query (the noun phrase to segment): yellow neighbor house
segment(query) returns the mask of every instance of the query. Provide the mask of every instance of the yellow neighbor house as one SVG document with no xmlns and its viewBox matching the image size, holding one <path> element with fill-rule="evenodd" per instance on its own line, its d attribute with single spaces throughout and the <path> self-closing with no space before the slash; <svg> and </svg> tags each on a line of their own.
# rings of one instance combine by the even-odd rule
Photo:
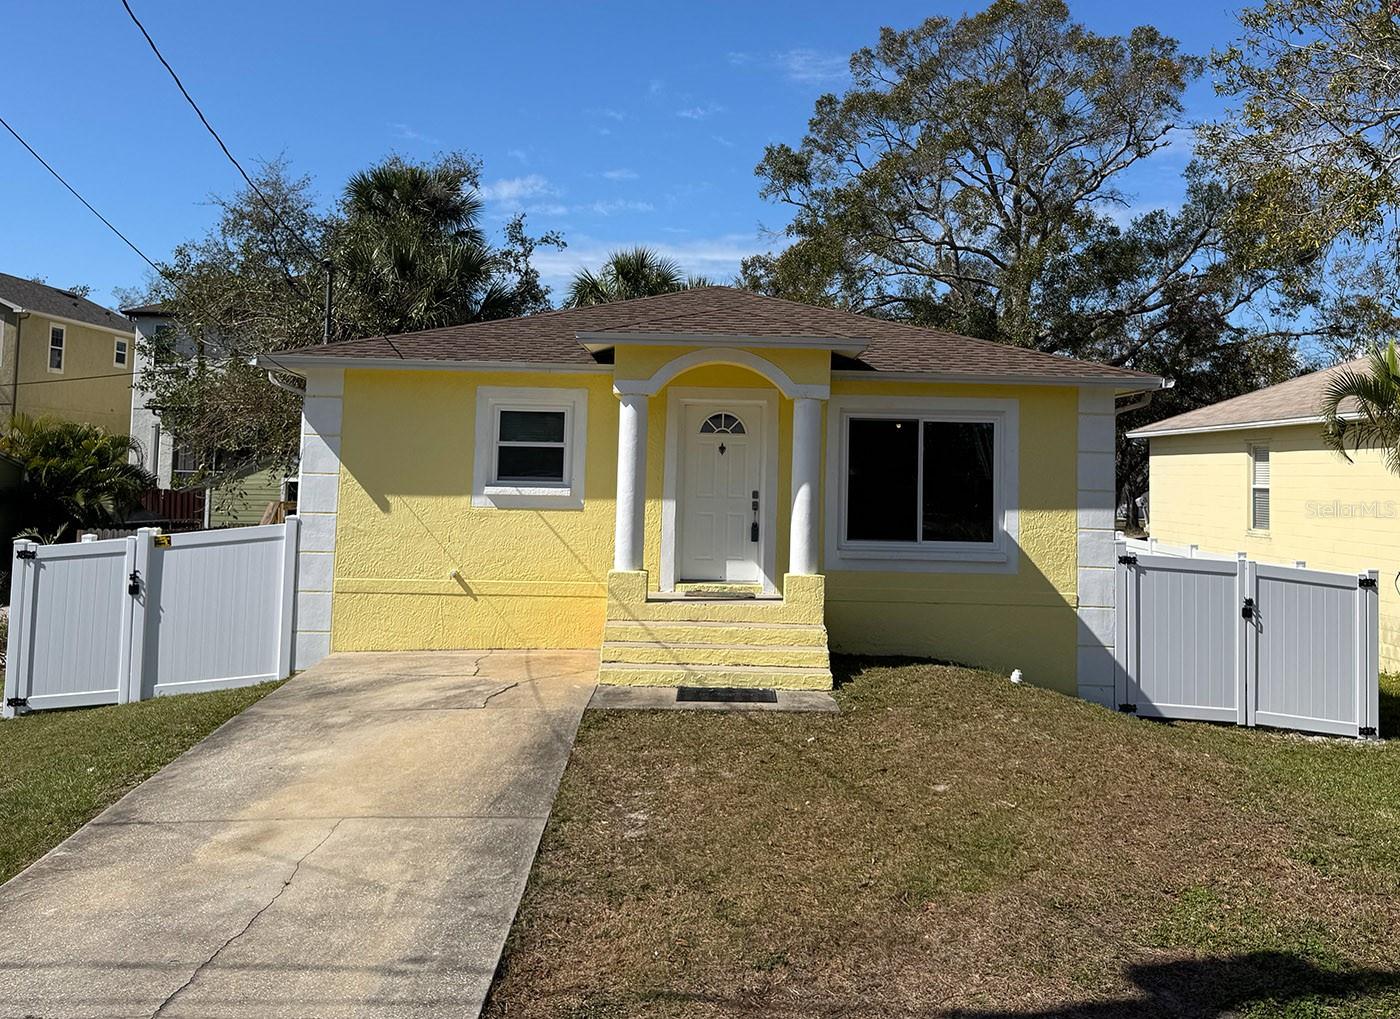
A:
<svg viewBox="0 0 1400 1019">
<path fill-rule="evenodd" d="M 333 650 L 599 646 L 605 684 L 829 688 L 829 650 L 927 656 L 1023 672 L 1029 681 L 1112 703 L 1114 398 L 1161 387 L 1159 377 L 718 287 L 703 287 L 664 296 L 274 354 L 259 364 L 306 379 L 298 507 L 303 535 L 297 576 L 296 666 L 303 668 Z"/>
<path fill-rule="evenodd" d="M 1380 667 L 1400 670 L 1400 600 L 1395 583 L 1400 564 L 1400 478 L 1386 470 L 1381 451 L 1362 449 L 1349 460 L 1324 448 L 1320 410 L 1329 376 L 1345 367 L 1365 369 L 1365 359 L 1299 377 L 1258 391 L 1169 418 L 1129 433 L 1129 438 L 1150 442 L 1149 523 L 1151 537 L 1173 546 L 1197 545 L 1203 551 L 1227 555 L 1242 551 L 1258 561 L 1289 565 L 1300 561 L 1314 569 L 1352 573 L 1378 568 L 1384 574 L 1380 587 Z"/>
<path fill-rule="evenodd" d="M 32 417 L 48 416 L 96 425 L 111 433 L 126 435 L 129 429 L 134 328 L 123 316 L 73 293 L 0 272 L 0 411 L 7 421 L 17 413 Z"/>
</svg>

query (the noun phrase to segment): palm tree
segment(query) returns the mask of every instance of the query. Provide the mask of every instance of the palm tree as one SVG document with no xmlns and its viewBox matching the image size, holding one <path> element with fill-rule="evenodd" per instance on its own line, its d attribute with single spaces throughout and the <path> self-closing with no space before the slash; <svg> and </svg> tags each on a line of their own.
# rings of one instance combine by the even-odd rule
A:
<svg viewBox="0 0 1400 1019">
<path fill-rule="evenodd" d="M 110 434 L 95 426 L 48 418 L 31 419 L 18 414 L 0 437 L 0 451 L 22 464 L 21 483 L 15 492 L 11 518 L 24 533 L 44 536 L 44 540 L 55 540 L 84 528 L 117 523 L 140 502 L 141 493 L 157 484 L 154 476 L 129 460 L 135 442 L 127 436 Z"/>
<path fill-rule="evenodd" d="M 1375 347 L 1368 354 L 1365 367 L 1348 366 L 1334 371 L 1326 386 L 1322 411 L 1324 419 L 1323 437 L 1326 445 L 1350 461 L 1349 449 L 1374 448 L 1384 450 L 1387 467 L 1391 472 L 1400 474 L 1400 362 L 1394 342 Z"/>
<path fill-rule="evenodd" d="M 489 245 L 478 223 L 483 202 L 473 188 L 475 169 L 463 160 L 450 158 L 428 167 L 393 158 L 353 176 L 347 183 L 342 200 L 343 223 L 338 236 L 336 266 L 345 279 L 346 300 L 355 303 L 353 318 L 371 332 L 395 333 L 502 317 L 515 313 L 514 290 L 502 281 L 506 266 Z"/>
<path fill-rule="evenodd" d="M 596 275 L 585 269 L 578 270 L 570 285 L 566 307 L 583 307 L 674 292 L 712 284 L 709 280 L 700 276 L 685 277 L 678 263 L 644 246 L 612 252 Z"/>
</svg>

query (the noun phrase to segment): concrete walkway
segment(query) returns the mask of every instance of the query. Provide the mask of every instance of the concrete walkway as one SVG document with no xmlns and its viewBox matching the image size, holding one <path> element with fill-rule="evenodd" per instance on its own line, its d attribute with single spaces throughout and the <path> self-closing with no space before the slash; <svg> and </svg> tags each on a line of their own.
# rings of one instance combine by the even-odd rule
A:
<svg viewBox="0 0 1400 1019">
<path fill-rule="evenodd" d="M 396 1017 L 477 1015 L 508 932 L 585 705 L 595 687 L 598 653 L 585 651 L 334 655 L 249 709 L 134 791 L 0 890 L 0 1017 Z"/>
</svg>

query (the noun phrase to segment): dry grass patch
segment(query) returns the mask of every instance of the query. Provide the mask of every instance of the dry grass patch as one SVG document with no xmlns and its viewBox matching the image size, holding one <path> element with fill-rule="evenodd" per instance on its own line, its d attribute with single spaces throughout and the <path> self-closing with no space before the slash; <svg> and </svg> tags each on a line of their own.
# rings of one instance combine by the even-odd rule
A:
<svg viewBox="0 0 1400 1019">
<path fill-rule="evenodd" d="M 1146 723 L 979 671 L 946 666 L 845 661 L 840 716 L 597 712 L 586 716 L 486 1013 L 491 1017 L 1022 1016 L 1097 1019 L 1115 1016 L 1400 1015 L 1400 743 L 1380 746 L 1199 725 Z"/>
</svg>

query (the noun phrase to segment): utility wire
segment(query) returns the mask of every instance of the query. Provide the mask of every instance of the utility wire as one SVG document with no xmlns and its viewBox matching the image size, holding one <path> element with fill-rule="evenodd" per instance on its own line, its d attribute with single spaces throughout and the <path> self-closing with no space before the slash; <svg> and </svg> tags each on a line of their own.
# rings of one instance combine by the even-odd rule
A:
<svg viewBox="0 0 1400 1019">
<path fill-rule="evenodd" d="M 122 0 L 123 7 L 146 41 L 156 57 L 166 70 L 185 99 L 194 111 L 205 128 L 214 139 L 223 153 L 238 171 L 248 185 L 259 198 L 277 223 L 296 240 L 306 254 L 314 261 L 319 262 L 323 258 L 312 250 L 300 233 L 291 229 L 281 217 L 270 201 L 238 161 L 192 97 L 173 68 L 163 55 L 149 33 L 134 12 L 127 0 Z"/>
<path fill-rule="evenodd" d="M 158 273 L 165 277 L 165 271 L 148 257 L 124 234 L 94 207 L 55 170 L 1 115 L 0 123 L 52 176 L 131 249 Z"/>
<path fill-rule="evenodd" d="M 150 258 L 81 194 L 18 133 L 16 129 L 0 115 L 0 124 L 67 190 L 85 207 L 144 261 L 183 296 L 190 300 L 190 296 L 178 279 Z M 136 374 L 132 373 L 114 373 L 104 376 L 73 377 L 25 381 L 18 384 L 25 385 L 81 381 L 124 374 Z M 250 356 L 222 338 L 204 341 L 222 347 L 229 356 L 235 358 L 246 358 Z M 265 358 L 282 370 L 296 374 L 281 364 L 270 354 L 265 353 L 256 356 Z"/>
</svg>

